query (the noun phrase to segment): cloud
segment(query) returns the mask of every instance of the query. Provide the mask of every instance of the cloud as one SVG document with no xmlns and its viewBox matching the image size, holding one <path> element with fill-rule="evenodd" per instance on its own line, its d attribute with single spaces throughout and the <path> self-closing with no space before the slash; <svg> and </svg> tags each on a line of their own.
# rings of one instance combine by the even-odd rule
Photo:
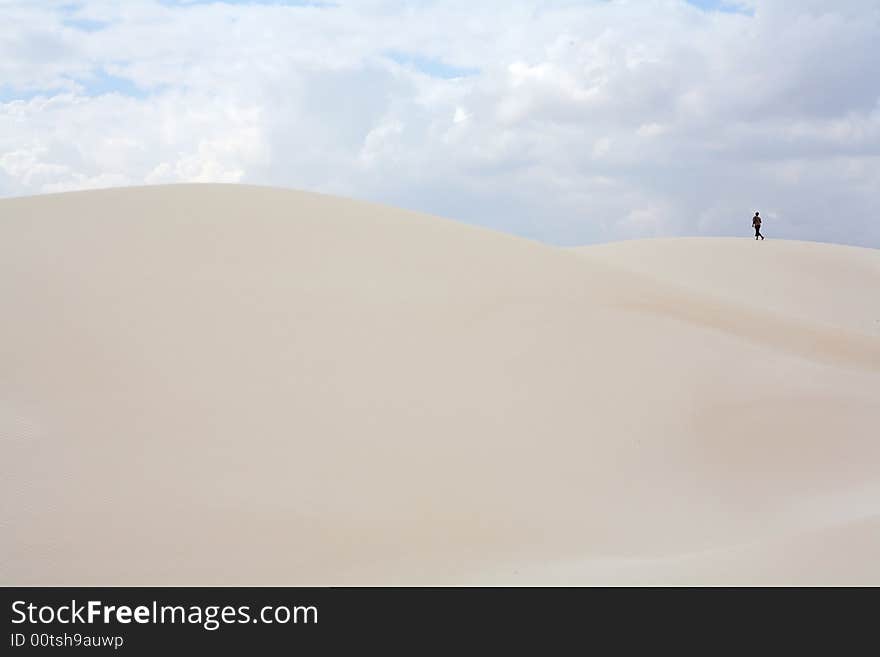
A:
<svg viewBox="0 0 880 657">
<path fill-rule="evenodd" d="M 767 215 L 767 235 L 880 246 L 877 192 L 880 172 L 880 63 L 873 50 L 880 37 L 880 8 L 874 0 L 689 2 L 683 0 L 514 2 L 367 0 L 331 3 L 0 0 L 0 10 L 12 28 L 0 34 L 0 195 L 19 195 L 98 186 L 183 181 L 251 182 L 317 190 L 406 206 L 561 244 L 661 235 L 746 233 L 754 208 Z"/>
</svg>

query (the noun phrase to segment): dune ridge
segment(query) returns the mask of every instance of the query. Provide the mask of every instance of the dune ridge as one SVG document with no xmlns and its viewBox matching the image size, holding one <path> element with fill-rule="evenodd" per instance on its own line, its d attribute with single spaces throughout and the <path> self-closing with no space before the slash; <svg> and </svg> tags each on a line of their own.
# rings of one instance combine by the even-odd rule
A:
<svg viewBox="0 0 880 657">
<path fill-rule="evenodd" d="M 238 185 L 176 185 L 69 193 L 0 201 L 0 457 L 3 551 L 0 555 L 0 582 L 7 584 L 544 584 L 879 584 L 880 441 L 880 251 L 811 243 L 706 238 L 644 241 L 565 249 L 394 208 L 308 193 Z"/>
</svg>

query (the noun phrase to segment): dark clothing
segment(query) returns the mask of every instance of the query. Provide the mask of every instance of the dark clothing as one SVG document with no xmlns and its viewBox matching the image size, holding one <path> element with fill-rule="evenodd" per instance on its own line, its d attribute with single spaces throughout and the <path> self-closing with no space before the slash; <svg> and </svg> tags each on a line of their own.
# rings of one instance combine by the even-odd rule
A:
<svg viewBox="0 0 880 657">
<path fill-rule="evenodd" d="M 755 230 L 755 239 L 764 239 L 764 236 L 760 234 L 760 229 L 762 221 L 760 216 L 756 215 L 753 219 L 752 224 Z"/>
</svg>

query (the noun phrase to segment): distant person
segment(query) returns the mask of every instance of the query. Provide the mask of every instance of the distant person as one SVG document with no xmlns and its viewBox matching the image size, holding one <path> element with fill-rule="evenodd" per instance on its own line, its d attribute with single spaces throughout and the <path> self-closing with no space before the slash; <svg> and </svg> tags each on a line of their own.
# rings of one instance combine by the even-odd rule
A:
<svg viewBox="0 0 880 657">
<path fill-rule="evenodd" d="M 760 231 L 762 220 L 757 210 L 754 217 L 753 216 L 752 225 L 755 230 L 755 240 L 759 239 L 764 240 L 764 236 L 762 235 Z"/>
</svg>

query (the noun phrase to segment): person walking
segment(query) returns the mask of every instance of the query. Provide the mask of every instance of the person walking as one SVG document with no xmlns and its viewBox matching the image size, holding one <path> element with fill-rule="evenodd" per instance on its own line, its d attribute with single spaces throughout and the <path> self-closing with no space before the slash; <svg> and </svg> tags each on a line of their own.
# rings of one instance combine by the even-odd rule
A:
<svg viewBox="0 0 880 657">
<path fill-rule="evenodd" d="M 764 236 L 762 235 L 760 231 L 762 220 L 757 210 L 752 221 L 752 225 L 755 230 L 755 240 L 759 239 L 764 240 Z"/>
</svg>

